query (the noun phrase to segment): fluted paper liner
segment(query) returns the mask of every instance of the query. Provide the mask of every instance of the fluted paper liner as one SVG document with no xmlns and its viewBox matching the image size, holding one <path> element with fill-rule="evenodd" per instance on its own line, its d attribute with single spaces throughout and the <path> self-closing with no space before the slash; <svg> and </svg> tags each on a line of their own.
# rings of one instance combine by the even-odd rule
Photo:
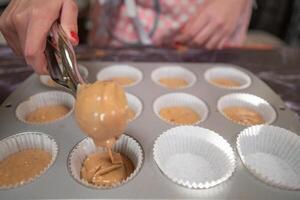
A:
<svg viewBox="0 0 300 200">
<path fill-rule="evenodd" d="M 55 82 L 54 81 L 54 85 L 49 85 L 49 80 L 52 80 L 50 76 L 48 75 L 40 75 L 40 82 L 44 85 L 49 87 L 60 88 L 64 88 L 64 87 L 60 85 Z M 88 71 L 87 68 L 80 64 L 78 64 L 79 68 L 79 71 L 83 78 L 86 79 L 87 79 L 88 75 Z"/>
<path fill-rule="evenodd" d="M 243 93 L 231 93 L 233 94 L 228 94 L 222 97 L 218 100 L 218 105 L 217 103 L 218 110 L 224 117 L 233 122 L 245 126 L 245 124 L 239 123 L 234 121 L 226 115 L 223 111 L 223 109 L 228 108 L 226 107 L 236 106 L 248 108 L 253 110 L 260 114 L 263 118 L 265 122 L 264 124 L 269 124 L 273 123 L 276 119 L 277 115 L 276 116 L 276 112 L 272 106 L 265 100 L 257 96 L 251 94 Z"/>
<path fill-rule="evenodd" d="M 134 118 L 129 121 L 129 122 L 133 121 L 139 117 L 142 111 L 143 107 L 140 99 L 132 94 L 128 93 L 126 93 L 126 97 L 128 102 L 129 109 L 130 107 L 135 113 L 135 114 Z"/>
<path fill-rule="evenodd" d="M 19 104 L 16 110 L 16 117 L 21 121 L 28 124 L 47 124 L 55 122 L 63 119 L 67 117 L 73 112 L 74 108 L 75 99 L 74 98 L 71 94 L 65 92 L 59 91 L 50 91 L 48 92 L 44 92 L 36 94 L 32 96 L 27 100 Z M 26 116 L 30 113 L 34 111 L 38 108 L 46 106 L 50 106 L 51 105 L 63 105 L 69 108 L 70 110 L 67 114 L 63 116 L 52 121 L 41 123 L 30 122 L 26 121 Z"/>
<path fill-rule="evenodd" d="M 156 115 L 162 120 L 170 124 L 174 125 L 178 125 L 177 123 L 173 123 L 161 117 L 159 113 L 162 108 L 176 106 L 185 106 L 190 108 L 194 111 L 200 116 L 200 120 L 193 124 L 188 124 L 190 125 L 194 125 L 202 122 L 206 120 L 208 116 L 209 111 L 207 106 L 205 102 L 195 96 L 185 93 L 168 93 L 170 94 L 166 94 L 159 97 L 155 100 L 153 105 L 153 109 Z"/>
<path fill-rule="evenodd" d="M 218 66 L 209 69 L 205 72 L 204 76 L 206 81 L 215 86 L 220 88 L 233 89 L 244 89 L 250 86 L 251 84 L 251 78 L 244 72 L 240 70 L 235 68 L 231 65 L 216 65 Z M 212 81 L 213 79 L 217 79 L 215 78 L 223 78 L 235 81 L 241 84 L 239 85 L 241 86 L 226 86 L 217 84 Z"/>
<path fill-rule="evenodd" d="M 244 166 L 256 177 L 262 181 L 270 185 L 284 189 L 291 190 L 300 190 L 300 137 L 291 131 L 279 127 L 268 125 L 256 125 L 243 130 L 238 136 L 237 141 L 237 149 Z"/>
<path fill-rule="evenodd" d="M 127 156 L 132 162 L 134 166 L 134 171 L 126 179 L 119 183 L 115 184 L 111 186 L 99 186 L 91 184 L 81 178 L 80 172 L 82 167 L 82 165 L 88 155 L 92 154 L 96 152 L 101 152 L 108 151 L 104 148 L 100 147 L 96 147 L 92 139 L 90 138 L 86 138 L 77 144 L 73 149 L 69 156 L 68 161 L 68 168 L 71 175 L 76 181 L 85 186 L 93 188 L 102 189 L 109 189 L 120 186 L 126 183 L 135 177 L 141 168 L 143 160 L 143 153 L 142 149 L 140 145 L 136 140 L 129 136 L 123 134 L 117 141 L 113 147 L 113 151 L 121 153 Z"/>
<path fill-rule="evenodd" d="M 187 69 L 184 68 L 179 66 L 164 66 L 154 70 L 151 75 L 151 79 L 157 84 L 164 87 L 169 88 L 163 84 L 162 84 L 158 81 L 163 78 L 177 78 L 185 80 L 188 84 L 187 86 L 179 88 L 175 88 L 177 89 L 181 89 L 185 88 L 190 87 L 196 82 L 196 78 L 195 74 Z"/>
<path fill-rule="evenodd" d="M 97 75 L 97 80 L 108 80 L 114 77 L 125 77 L 130 78 L 135 80 L 136 81 L 131 84 L 123 86 L 126 87 L 130 87 L 138 84 L 143 79 L 143 75 L 141 71 L 138 69 L 134 67 L 128 65 L 122 64 L 118 64 L 120 65 L 115 65 L 107 67 L 99 71 L 99 72 Z"/>
<path fill-rule="evenodd" d="M 156 139 L 153 150 L 154 159 L 160 170 L 170 179 L 174 182 L 189 188 L 199 189 L 202 188 L 210 188 L 227 180 L 233 173 L 236 166 L 236 162 L 233 150 L 228 142 L 218 134 L 208 129 L 195 126 L 179 126 L 170 129 L 165 132 Z"/>
<path fill-rule="evenodd" d="M 54 162 L 56 158 L 58 150 L 57 144 L 54 139 L 50 136 L 46 134 L 39 132 L 23 132 L 25 133 L 21 133 L 10 136 L 1 140 L 0 143 L 0 160 L 4 159 L 10 155 L 26 149 L 39 149 L 44 150 L 52 154 L 52 158 L 50 162 L 40 173 L 33 177 L 27 180 L 25 180 L 14 185 L 0 186 L 0 189 L 9 189 L 19 187 L 23 185 L 27 184 L 35 180 L 47 171 Z"/>
</svg>

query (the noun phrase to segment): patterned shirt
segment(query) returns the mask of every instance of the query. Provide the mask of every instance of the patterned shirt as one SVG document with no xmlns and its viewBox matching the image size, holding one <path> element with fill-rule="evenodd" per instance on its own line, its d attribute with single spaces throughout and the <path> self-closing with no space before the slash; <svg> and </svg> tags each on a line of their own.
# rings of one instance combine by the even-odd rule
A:
<svg viewBox="0 0 300 200">
<path fill-rule="evenodd" d="M 159 16 L 157 27 L 151 38 L 152 43 L 158 46 L 170 44 L 172 40 L 176 35 L 180 29 L 192 16 L 196 14 L 198 7 L 202 4 L 204 0 L 160 0 L 160 14 L 157 15 L 157 10 L 154 9 L 153 0 L 136 0 L 138 17 L 144 29 L 149 34 L 153 28 L 155 22 L 155 18 Z M 89 38 L 89 44 L 97 46 L 120 46 L 124 45 L 124 42 L 128 44 L 135 44 L 140 40 L 135 30 L 131 19 L 127 15 L 126 7 L 124 3 L 114 1 L 116 5 L 110 5 L 109 9 L 105 8 L 101 2 L 107 2 L 104 0 L 100 0 L 96 2 L 99 5 L 94 5 L 91 13 L 92 23 L 92 29 Z M 240 18 L 240 22 L 237 26 L 236 29 L 229 42 L 232 45 L 241 45 L 236 41 L 241 41 L 241 37 L 245 37 L 251 13 L 251 4 L 250 2 L 245 11 Z M 241 25 L 246 24 L 246 27 Z"/>
</svg>

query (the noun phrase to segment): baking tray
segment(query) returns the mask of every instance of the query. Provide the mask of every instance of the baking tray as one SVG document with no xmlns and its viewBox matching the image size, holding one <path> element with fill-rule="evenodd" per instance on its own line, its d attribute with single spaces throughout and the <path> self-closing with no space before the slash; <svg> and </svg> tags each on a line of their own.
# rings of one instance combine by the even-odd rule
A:
<svg viewBox="0 0 300 200">
<path fill-rule="evenodd" d="M 110 198 L 125 199 L 141 198 L 160 199 L 186 198 L 209 199 L 296 199 L 300 200 L 300 191 L 286 191 L 268 185 L 255 178 L 243 167 L 237 155 L 238 165 L 232 177 L 228 180 L 210 189 L 189 189 L 174 183 L 161 173 L 153 159 L 152 149 L 155 139 L 166 130 L 174 126 L 166 123 L 158 118 L 153 111 L 153 103 L 156 98 L 167 93 L 179 91 L 195 95 L 205 101 L 209 107 L 209 114 L 208 119 L 198 125 L 213 130 L 223 136 L 234 148 L 237 134 L 245 128 L 226 119 L 217 111 L 217 102 L 219 98 L 228 93 L 243 92 L 256 95 L 266 100 L 273 106 L 277 113 L 277 118 L 273 125 L 283 127 L 299 134 L 300 130 L 300 124 L 295 113 L 288 109 L 278 95 L 274 92 L 262 81 L 244 68 L 236 67 L 248 74 L 252 80 L 251 86 L 242 90 L 235 90 L 221 89 L 207 83 L 204 78 L 204 72 L 209 68 L 215 65 L 215 63 L 161 63 L 130 62 L 125 63 L 141 70 L 143 74 L 143 80 L 135 86 L 126 88 L 126 91 L 140 98 L 143 105 L 143 110 L 140 116 L 128 125 L 126 133 L 138 140 L 143 149 L 145 158 L 141 169 L 135 178 L 122 186 L 111 189 L 94 189 L 86 187 L 78 183 L 70 176 L 67 165 L 68 156 L 73 147 L 85 137 L 75 122 L 73 115 L 63 120 L 47 125 L 26 125 L 15 118 L 15 110 L 17 105 L 32 95 L 40 92 L 54 90 L 41 84 L 38 75 L 34 74 L 21 84 L 4 102 L 0 108 L 0 133 L 1 139 L 17 133 L 29 131 L 40 131 L 54 137 L 58 144 L 59 150 L 57 158 L 52 167 L 43 175 L 33 182 L 18 188 L 0 191 L 0 199 L 26 199 L 30 198 L 41 199 L 106 199 Z M 151 79 L 151 72 L 156 68 L 167 65 L 179 65 L 185 67 L 196 74 L 198 80 L 192 87 L 178 90 L 171 90 L 157 85 Z M 97 73 L 103 67 L 121 63 L 103 62 L 83 62 L 89 72 L 89 81 L 95 81 Z"/>
</svg>

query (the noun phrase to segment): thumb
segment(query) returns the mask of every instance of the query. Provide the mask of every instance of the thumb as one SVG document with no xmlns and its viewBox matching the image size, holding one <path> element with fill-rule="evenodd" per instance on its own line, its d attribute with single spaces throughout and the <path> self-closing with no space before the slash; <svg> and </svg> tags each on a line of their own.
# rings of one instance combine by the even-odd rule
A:
<svg viewBox="0 0 300 200">
<path fill-rule="evenodd" d="M 67 35 L 68 35 L 69 39 L 74 46 L 78 45 L 79 42 L 78 31 L 77 19 L 78 15 L 78 9 L 77 5 L 74 0 L 67 0 L 63 1 L 62 9 L 61 13 L 60 22 L 63 28 Z"/>
</svg>

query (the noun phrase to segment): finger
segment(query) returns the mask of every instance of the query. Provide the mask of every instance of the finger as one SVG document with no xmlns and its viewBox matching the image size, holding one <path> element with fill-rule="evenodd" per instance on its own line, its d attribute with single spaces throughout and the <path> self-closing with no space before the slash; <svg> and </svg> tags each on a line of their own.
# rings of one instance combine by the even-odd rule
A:
<svg viewBox="0 0 300 200">
<path fill-rule="evenodd" d="M 25 43 L 26 38 L 26 34 L 28 23 L 28 17 L 26 12 L 20 13 L 16 13 L 13 17 L 12 22 L 16 30 L 15 34 L 15 38 L 18 38 L 18 45 L 22 52 L 23 55 Z"/>
<path fill-rule="evenodd" d="M 226 31 L 222 30 L 218 30 L 213 34 L 214 35 L 210 37 L 208 41 L 204 44 L 207 49 L 213 49 L 218 48 L 219 45 L 221 41 L 225 38 L 227 38 L 227 35 Z"/>
<path fill-rule="evenodd" d="M 46 45 L 46 39 L 49 31 L 54 21 L 58 18 L 59 14 L 60 13 L 58 11 L 51 14 L 53 15 L 48 15 L 41 10 L 40 11 L 36 11 L 35 15 L 39 17 L 31 16 L 35 20 L 30 20 L 28 24 L 24 48 L 24 56 L 27 63 L 33 67 L 35 71 L 39 74 L 46 74 L 47 72 L 47 65 L 46 58 L 44 53 Z"/>
<path fill-rule="evenodd" d="M 206 9 L 209 4 L 208 1 L 204 1 L 198 8 L 196 13 L 193 17 L 189 19 L 187 23 L 185 23 L 180 32 L 181 32 L 175 40 L 177 42 L 186 42 L 195 36 L 198 32 L 201 29 L 206 25 L 209 19 L 209 15 L 207 14 Z"/>
<path fill-rule="evenodd" d="M 183 27 L 183 29 L 179 35 L 175 39 L 175 41 L 184 43 L 186 42 L 197 35 L 197 33 L 207 25 L 209 21 L 209 16 L 204 12 L 192 19 Z"/>
<path fill-rule="evenodd" d="M 79 41 L 78 32 L 77 18 L 78 16 L 78 9 L 77 5 L 74 0 L 68 0 L 64 1 L 61 13 L 60 21 L 62 26 L 64 30 L 67 34 L 68 35 L 70 40 L 73 45 L 78 45 Z"/>
<path fill-rule="evenodd" d="M 22 52 L 21 46 L 19 46 L 17 40 L 18 42 L 18 38 L 16 34 L 15 33 L 5 32 L 2 31 L 2 33 L 6 40 L 9 46 L 17 56 L 21 56 L 23 55 Z"/>
<path fill-rule="evenodd" d="M 200 18 L 182 32 L 181 36 L 180 34 L 176 41 L 184 43 L 190 40 L 196 36 L 198 32 L 206 26 L 209 20 L 208 19 L 206 16 L 204 16 Z"/>
<path fill-rule="evenodd" d="M 217 49 L 223 49 L 224 48 L 226 43 L 227 43 L 229 37 L 227 36 L 228 37 L 224 37 L 220 42 L 218 45 Z"/>
<path fill-rule="evenodd" d="M 0 29 L 8 44 L 12 49 L 14 53 L 18 56 L 21 56 L 22 54 L 22 49 L 20 45 L 18 36 L 12 19 L 13 13 L 16 9 L 18 5 L 21 2 L 17 1 L 11 1 L 3 13 L 2 12 L 0 23 Z"/>
<path fill-rule="evenodd" d="M 204 45 L 213 34 L 213 33 L 217 31 L 219 26 L 217 23 L 210 23 L 202 29 L 194 38 L 192 42 L 192 44 L 194 44 L 198 46 L 200 46 Z"/>
<path fill-rule="evenodd" d="M 18 36 L 15 30 L 11 25 L 11 22 L 7 22 L 5 25 L 1 24 L 1 31 L 8 44 L 12 49 L 17 56 L 21 56 L 22 54 L 22 49 L 20 45 Z M 3 23 L 2 21 L 1 23 Z"/>
<path fill-rule="evenodd" d="M 38 53 L 35 60 L 34 60 L 33 64 L 30 64 L 28 63 L 34 70 L 37 74 L 42 75 L 48 75 L 49 73 L 47 67 L 48 64 L 44 53 Z"/>
</svg>

